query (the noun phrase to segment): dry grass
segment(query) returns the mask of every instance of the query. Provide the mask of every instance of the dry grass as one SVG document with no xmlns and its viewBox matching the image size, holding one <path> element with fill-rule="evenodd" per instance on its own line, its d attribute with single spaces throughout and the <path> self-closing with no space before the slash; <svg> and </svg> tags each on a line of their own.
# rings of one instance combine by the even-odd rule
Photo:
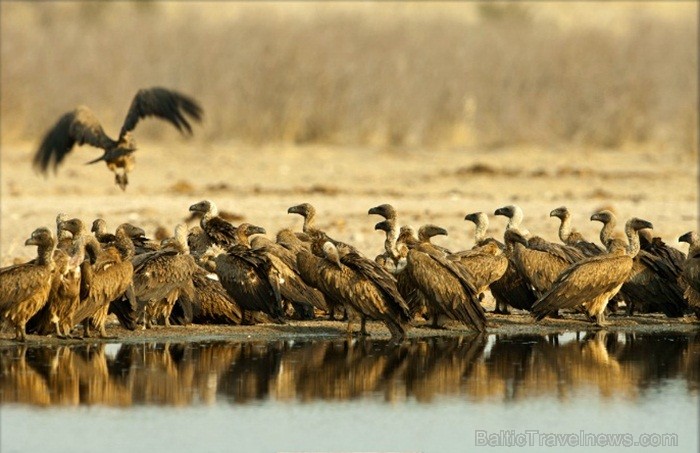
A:
<svg viewBox="0 0 700 453">
<path fill-rule="evenodd" d="M 418 5 L 361 7 L 282 4 L 251 5 L 220 14 L 221 4 L 116 3 L 86 2 L 32 3 L 2 2 L 2 98 L 0 104 L 4 141 L 15 139 L 37 140 L 62 112 L 84 102 L 91 106 L 114 134 L 136 88 L 155 84 L 175 87 L 202 99 L 208 116 L 201 137 L 207 140 L 239 140 L 255 144 L 271 142 L 424 147 L 455 146 L 494 147 L 518 144 L 554 146 L 564 143 L 598 147 L 620 147 L 644 144 L 694 151 L 697 147 L 697 15 L 631 14 L 624 30 L 586 25 L 571 27 L 537 14 L 537 3 L 519 7 L 470 5 L 472 15 L 451 14 L 461 10 L 459 5 Z M 155 138 L 176 136 L 166 128 L 143 126 L 138 135 Z M 375 16 L 378 9 L 402 13 Z"/>
</svg>

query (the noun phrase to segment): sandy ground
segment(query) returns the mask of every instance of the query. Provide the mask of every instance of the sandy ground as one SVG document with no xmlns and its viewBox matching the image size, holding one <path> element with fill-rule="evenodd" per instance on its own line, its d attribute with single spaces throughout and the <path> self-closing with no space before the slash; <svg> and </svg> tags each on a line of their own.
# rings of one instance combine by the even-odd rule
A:
<svg viewBox="0 0 700 453">
<path fill-rule="evenodd" d="M 171 230 L 188 216 L 188 206 L 203 199 L 212 199 L 221 209 L 240 214 L 245 221 L 265 227 L 271 238 L 281 227 L 301 228 L 301 217 L 285 213 L 289 206 L 308 201 L 317 207 L 317 224 L 337 239 L 352 243 L 371 258 L 383 248 L 383 236 L 372 227 L 381 218 L 366 215 L 369 207 L 388 202 L 398 208 L 400 223 L 418 226 L 429 222 L 448 228 L 449 236 L 434 241 L 456 251 L 473 246 L 473 226 L 462 220 L 467 213 L 477 211 L 491 213 L 498 207 L 515 203 L 525 211 L 524 226 L 533 233 L 556 241 L 558 221 L 547 216 L 552 209 L 565 204 L 572 212 L 574 226 L 591 240 L 596 240 L 600 224 L 587 220 L 593 211 L 604 207 L 614 209 L 622 220 L 634 215 L 653 222 L 657 234 L 686 252 L 688 245 L 676 243 L 678 236 L 698 226 L 697 167 L 696 156 L 657 149 L 648 151 L 634 150 L 511 149 L 484 151 L 462 150 L 416 151 L 287 146 L 256 148 L 234 144 L 203 144 L 193 141 L 168 144 L 140 143 L 135 171 L 130 174 L 130 185 L 125 193 L 114 186 L 112 174 L 102 165 L 82 165 L 99 154 L 88 146 L 73 151 L 55 177 L 43 178 L 35 174 L 30 165 L 35 144 L 1 146 L 1 217 L 0 246 L 2 265 L 35 256 L 35 248 L 22 245 L 35 227 L 53 226 L 56 213 L 63 212 L 90 222 L 97 216 L 104 217 L 112 229 L 125 220 L 140 225 L 151 235 L 159 225 Z M 261 326 L 261 333 L 284 335 L 307 331 L 339 335 L 346 327 L 338 323 L 305 324 L 293 322 L 286 326 Z M 213 327 L 172 328 L 161 335 L 223 335 L 243 338 L 251 328 Z M 494 331 L 518 329 L 531 323 L 528 315 L 505 318 L 491 316 Z M 636 317 L 632 320 L 615 320 L 612 325 L 622 327 L 653 325 L 663 329 L 668 319 Z M 539 326 L 556 329 L 585 329 L 588 323 L 553 320 Z M 490 233 L 501 238 L 506 219 L 492 217 Z M 146 333 L 113 330 L 116 335 L 139 338 L 161 334 L 159 329 Z M 669 321 L 676 326 L 697 325 L 689 318 L 684 321 Z"/>
</svg>

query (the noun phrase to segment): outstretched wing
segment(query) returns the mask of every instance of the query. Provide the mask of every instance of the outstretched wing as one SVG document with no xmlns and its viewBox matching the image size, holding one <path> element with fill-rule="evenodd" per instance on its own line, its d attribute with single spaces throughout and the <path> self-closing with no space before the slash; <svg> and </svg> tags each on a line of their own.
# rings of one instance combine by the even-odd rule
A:
<svg viewBox="0 0 700 453">
<path fill-rule="evenodd" d="M 58 121 L 46 134 L 33 160 L 34 167 L 45 174 L 50 166 L 55 170 L 76 144 L 81 145 L 86 144 L 106 150 L 116 146 L 116 142 L 106 135 L 100 123 L 89 108 L 82 106 L 63 115 Z"/>
<path fill-rule="evenodd" d="M 192 133 L 192 129 L 187 117 L 188 116 L 195 120 L 200 121 L 203 113 L 201 106 L 192 98 L 174 91 L 158 87 L 147 89 L 142 89 L 138 91 L 132 102 L 120 132 L 120 138 L 123 138 L 126 133 L 133 130 L 140 119 L 153 116 L 163 119 L 171 123 L 181 132 Z"/>
</svg>

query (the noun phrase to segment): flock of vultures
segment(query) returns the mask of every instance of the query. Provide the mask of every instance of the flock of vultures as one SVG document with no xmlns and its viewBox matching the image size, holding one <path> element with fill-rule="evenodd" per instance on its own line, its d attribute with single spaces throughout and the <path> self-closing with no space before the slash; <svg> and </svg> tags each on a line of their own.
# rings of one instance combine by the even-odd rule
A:
<svg viewBox="0 0 700 453">
<path fill-rule="evenodd" d="M 428 224 L 417 231 L 399 224 L 395 208 L 385 204 L 368 210 L 385 219 L 374 226 L 385 233 L 384 252 L 371 260 L 351 245 L 333 239 L 314 225 L 315 209 L 307 203 L 291 207 L 288 212 L 304 216 L 303 231 L 281 230 L 274 241 L 264 236 L 264 228 L 245 223 L 235 226 L 220 216 L 213 202 L 204 200 L 189 209 L 202 215 L 199 227 L 176 226 L 174 236 L 158 242 L 146 239 L 143 228 L 125 223 L 109 234 L 104 219 L 94 220 L 90 233 L 84 221 L 58 214 L 56 235 L 48 228 L 37 228 L 25 244 L 39 247 L 35 260 L 0 269 L 0 322 L 14 326 L 17 340 L 25 340 L 26 333 L 51 334 L 64 338 L 76 335 L 75 326 L 82 324 L 84 337 L 94 332 L 104 338 L 107 315 L 114 313 L 123 327 L 133 330 L 140 326 L 200 323 L 249 324 L 260 322 L 285 322 L 285 318 L 312 319 L 319 316 L 361 318 L 360 334 L 365 334 L 366 319 L 383 321 L 396 341 L 404 338 L 408 326 L 425 323 L 438 328 L 442 319 L 452 319 L 480 332 L 488 328 L 482 301 L 487 289 L 494 295 L 497 313 L 508 313 L 509 307 L 530 311 L 537 320 L 568 310 L 581 311 L 599 325 L 604 325 L 606 311 L 615 310 L 622 300 L 628 311 L 661 312 L 670 317 L 681 317 L 693 311 L 700 317 L 700 244 L 694 231 L 678 239 L 690 243 L 688 256 L 648 233 L 652 223 L 633 217 L 624 224 L 625 239 L 615 235 L 616 219 L 611 211 L 600 211 L 590 218 L 603 223 L 598 246 L 571 229 L 569 212 L 563 206 L 550 213 L 561 219 L 560 243 L 551 243 L 521 228 L 522 212 L 517 206 L 505 206 L 494 213 L 510 218 L 502 242 L 485 236 L 489 220 L 483 212 L 465 216 L 476 225 L 475 247 L 455 253 L 431 243 L 431 237 L 448 234 L 445 229 Z M 83 106 L 64 114 L 46 134 L 34 157 L 34 166 L 42 172 L 57 168 L 77 144 L 102 148 L 103 155 L 89 163 L 105 161 L 120 188 L 126 188 L 136 149 L 131 133 L 142 118 L 155 117 L 167 121 L 183 133 L 192 133 L 191 120 L 201 121 L 203 110 L 193 98 L 168 89 L 157 87 L 137 91 L 116 140 L 108 136 L 91 110 Z"/>
<path fill-rule="evenodd" d="M 685 233 L 679 240 L 690 244 L 688 256 L 651 234 L 652 223 L 634 217 L 625 222 L 623 239 L 616 231 L 616 216 L 609 210 L 598 211 L 590 219 L 601 222 L 600 247 L 572 229 L 569 210 L 561 206 L 549 214 L 562 220 L 559 229 L 560 244 L 531 235 L 521 226 L 523 211 L 513 204 L 494 211 L 509 218 L 502 242 L 485 236 L 489 217 L 480 211 L 464 217 L 475 224 L 475 247 L 455 253 L 430 242 L 434 236 L 447 234 L 447 230 L 431 224 L 421 226 L 416 233 L 410 226 L 399 227 L 397 211 L 388 203 L 370 209 L 368 214 L 385 218 L 374 227 L 385 234 L 384 251 L 371 260 L 351 245 L 332 238 L 315 224 L 315 208 L 307 203 L 290 207 L 287 212 L 303 216 L 303 231 L 280 230 L 274 241 L 265 236 L 265 228 L 245 223 L 235 226 L 221 216 L 213 201 L 204 200 L 188 208 L 201 216 L 199 225 L 189 229 L 185 223 L 175 226 L 173 236 L 157 241 L 147 239 L 142 228 L 125 222 L 110 234 L 103 218 L 92 221 L 91 232 L 83 220 L 58 214 L 55 233 L 46 227 L 36 229 L 25 244 L 39 247 L 36 259 L 0 269 L 0 320 L 15 327 L 17 340 L 25 340 L 25 332 L 69 338 L 81 333 L 76 327 L 82 324 L 82 335 L 106 337 L 105 323 L 112 312 L 126 330 L 161 325 L 200 323 L 233 324 L 284 323 L 286 319 L 348 318 L 348 332 L 358 315 L 361 321 L 360 334 L 366 334 L 365 323 L 367 319 L 382 321 L 395 341 L 403 340 L 410 325 L 437 327 L 447 318 L 481 333 L 488 327 L 482 300 L 487 289 L 494 295 L 497 313 L 508 314 L 510 307 L 530 311 L 535 319 L 562 316 L 563 312 L 580 311 L 598 325 L 605 325 L 605 312 L 617 310 L 619 302 L 625 303 L 627 312 L 661 312 L 670 317 L 681 317 L 694 311 L 700 317 L 700 243 L 696 232 Z"/>
</svg>

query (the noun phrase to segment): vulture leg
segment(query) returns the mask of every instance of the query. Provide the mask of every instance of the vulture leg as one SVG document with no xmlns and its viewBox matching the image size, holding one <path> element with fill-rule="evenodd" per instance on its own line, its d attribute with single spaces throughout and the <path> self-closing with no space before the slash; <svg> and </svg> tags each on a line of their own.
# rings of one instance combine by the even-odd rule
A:
<svg viewBox="0 0 700 453">
<path fill-rule="evenodd" d="M 607 323 L 605 320 L 605 316 L 604 312 L 605 311 L 601 312 L 595 316 L 596 321 L 596 325 L 599 327 L 604 327 L 608 324 Z"/>
<path fill-rule="evenodd" d="M 90 327 L 89 318 L 87 318 L 83 321 L 84 337 L 86 338 L 90 338 L 91 336 Z"/>
<path fill-rule="evenodd" d="M 496 306 L 493 312 L 493 313 L 498 314 L 508 315 L 511 313 L 510 312 L 507 307 L 507 304 L 501 302 L 503 301 L 496 301 Z"/>
<path fill-rule="evenodd" d="M 353 334 L 353 328 L 352 330 L 353 321 L 352 319 L 348 319 L 347 321 L 347 325 L 346 332 L 347 336 L 352 336 Z"/>
<path fill-rule="evenodd" d="M 16 327 L 16 335 L 15 340 L 21 342 L 26 342 L 26 335 L 24 323 Z"/>
<path fill-rule="evenodd" d="M 446 327 L 442 325 L 439 324 L 439 319 L 440 315 L 438 313 L 434 313 L 431 325 L 431 328 L 435 329 L 439 329 L 443 330 L 447 328 Z"/>
<path fill-rule="evenodd" d="M 366 330 L 366 317 L 365 315 L 361 315 L 361 325 L 359 333 L 360 336 L 365 337 L 370 336 L 370 335 Z"/>
</svg>

